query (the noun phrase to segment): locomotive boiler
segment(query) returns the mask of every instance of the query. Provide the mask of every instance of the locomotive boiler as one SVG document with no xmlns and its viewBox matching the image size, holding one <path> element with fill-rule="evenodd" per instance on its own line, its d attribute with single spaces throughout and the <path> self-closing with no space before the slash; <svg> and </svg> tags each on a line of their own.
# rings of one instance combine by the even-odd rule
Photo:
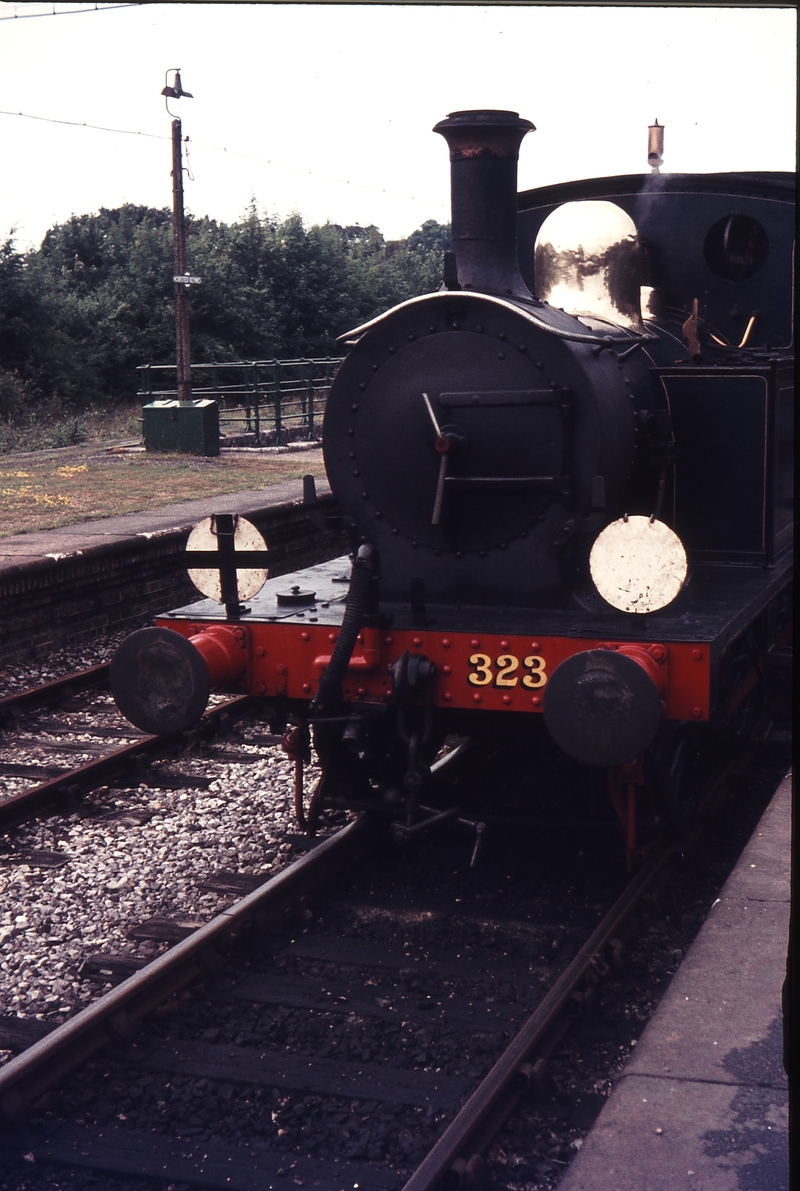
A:
<svg viewBox="0 0 800 1191">
<path fill-rule="evenodd" d="M 633 852 L 636 790 L 644 781 L 662 785 L 661 798 L 674 808 L 685 756 L 701 725 L 739 730 L 775 654 L 790 638 L 793 351 L 791 313 L 794 195 L 791 177 L 783 174 L 660 175 L 656 124 L 651 174 L 588 180 L 517 193 L 518 147 L 534 125 L 510 111 L 455 112 L 435 126 L 450 148 L 453 250 L 444 257 L 442 289 L 407 301 L 341 337 L 347 353 L 330 390 L 322 433 L 326 469 L 353 555 L 273 580 L 241 605 L 246 552 L 237 552 L 234 525 L 213 517 L 203 565 L 218 569 L 221 603 L 209 599 L 165 614 L 124 641 L 112 664 L 112 688 L 123 714 L 147 731 L 181 731 L 201 714 L 211 690 L 236 688 L 264 698 L 299 762 L 310 727 L 323 774 L 312 800 L 312 819 L 327 805 L 372 808 L 413 829 L 442 811 L 429 803 L 430 763 L 448 732 L 485 740 L 499 731 L 526 749 L 553 745 L 579 764 L 608 769 L 611 795 Z M 309 517 L 324 523 L 308 476 L 303 497 Z"/>
</svg>

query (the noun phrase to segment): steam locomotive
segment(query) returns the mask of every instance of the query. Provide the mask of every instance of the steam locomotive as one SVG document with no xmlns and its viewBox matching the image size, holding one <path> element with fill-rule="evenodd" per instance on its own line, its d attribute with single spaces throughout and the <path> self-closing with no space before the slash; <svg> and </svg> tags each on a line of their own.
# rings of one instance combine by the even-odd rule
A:
<svg viewBox="0 0 800 1191">
<path fill-rule="evenodd" d="M 581 765 L 607 770 L 611 795 L 633 856 L 637 788 L 656 781 L 665 804 L 676 805 L 689 743 L 704 726 L 740 732 L 773 660 L 790 642 L 793 395 L 792 282 L 794 179 L 785 173 L 660 174 L 663 130 L 652 126 L 648 174 L 578 181 L 517 193 L 518 147 L 533 125 L 513 111 L 455 111 L 434 127 L 450 147 L 453 251 L 445 255 L 441 290 L 408 300 L 342 337 L 347 353 L 330 391 L 323 428 L 324 462 L 353 555 L 266 582 L 251 599 L 249 582 L 266 558 L 244 550 L 243 526 L 213 517 L 191 566 L 211 568 L 216 597 L 166 613 L 122 643 L 112 665 L 112 689 L 123 714 L 145 731 L 183 731 L 199 717 L 212 690 L 236 688 L 262 697 L 287 732 L 287 748 L 300 766 L 308 755 L 309 725 L 323 772 L 310 811 L 334 805 L 382 810 L 407 832 L 449 812 L 429 805 L 430 765 L 446 734 L 515 740 L 524 748 L 555 747 Z M 335 524 L 317 505 L 313 479 L 305 477 L 303 505 L 317 524 Z"/>
</svg>

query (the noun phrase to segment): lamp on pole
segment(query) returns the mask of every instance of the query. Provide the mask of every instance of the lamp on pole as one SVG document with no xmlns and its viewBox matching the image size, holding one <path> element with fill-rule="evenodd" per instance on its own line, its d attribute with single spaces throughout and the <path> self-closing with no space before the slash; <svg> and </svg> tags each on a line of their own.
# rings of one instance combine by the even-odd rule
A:
<svg viewBox="0 0 800 1191">
<path fill-rule="evenodd" d="M 169 110 L 169 99 L 192 98 L 192 94 L 183 90 L 179 68 L 166 71 L 165 86 L 161 93 L 165 98 L 167 112 L 172 118 L 172 164 L 174 267 L 173 281 L 175 288 L 177 393 L 180 401 L 191 401 L 191 361 L 189 327 L 188 290 L 190 284 L 199 282 L 200 278 L 190 277 L 186 264 L 185 226 L 183 196 L 182 135 L 181 121 Z M 167 78 L 171 72 L 174 77 L 170 86 Z"/>
</svg>

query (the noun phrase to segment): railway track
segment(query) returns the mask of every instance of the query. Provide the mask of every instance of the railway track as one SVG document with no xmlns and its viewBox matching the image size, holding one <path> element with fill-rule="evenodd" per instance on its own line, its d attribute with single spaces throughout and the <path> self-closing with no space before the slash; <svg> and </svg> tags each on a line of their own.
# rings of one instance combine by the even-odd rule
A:
<svg viewBox="0 0 800 1191">
<path fill-rule="evenodd" d="M 258 882 L 253 873 L 282 864 L 306 844 L 294 827 L 292 812 L 292 767 L 278 747 L 280 742 L 246 699 L 220 699 L 194 731 L 178 738 L 146 737 L 122 721 L 107 692 L 83 678 L 84 692 L 71 674 L 27 692 L 26 674 L 5 707 L 13 703 L 17 713 L 7 717 L 0 755 L 8 795 L 0 804 L 5 839 L 0 839 L 0 1054 L 34 1040 L 90 1002 L 108 980 L 92 967 L 98 947 L 124 955 L 130 972 L 168 945 L 164 938 L 152 938 L 143 922 L 170 915 L 195 923 L 211 917 L 221 897 Z M 45 763 L 57 771 L 45 782 L 38 780 Z M 142 927 L 141 935 L 128 939 L 127 925 Z M 103 669 L 94 668 L 88 679 L 103 682 Z"/>
<path fill-rule="evenodd" d="M 40 709 L 52 705 L 61 706 L 70 701 L 76 693 L 96 689 L 108 690 L 110 662 L 103 662 L 21 690 L 9 693 L 0 697 L 0 725 L 15 721 L 27 711 Z"/>
<path fill-rule="evenodd" d="M 553 930 L 552 917 L 570 913 L 543 902 L 540 879 L 554 876 L 540 847 L 529 856 L 543 871 L 511 896 L 490 891 L 500 875 L 491 859 L 482 875 L 470 870 L 464 839 L 387 852 L 373 826 L 360 818 L 133 975 L 0 1070 L 0 1108 L 19 1128 L 26 1109 L 85 1058 L 111 1043 L 118 1056 L 77 1077 L 33 1125 L 24 1126 L 24 1143 L 36 1164 L 60 1163 L 122 1179 L 141 1176 L 197 1187 L 278 1187 L 291 1183 L 333 1190 L 337 1187 L 425 1189 L 489 1187 L 485 1155 L 502 1122 L 523 1102 L 547 1093 L 547 1060 L 576 1016 L 591 1014 L 597 983 L 620 962 L 620 940 L 632 926 L 637 908 L 653 897 L 691 841 L 657 850 L 616 899 L 608 893 L 616 878 L 585 858 L 586 878 L 570 899 L 593 925 L 583 936 Z M 167 998 L 171 1003 L 131 1046 L 131 1024 Z M 109 1082 L 120 1098 L 113 1105 L 96 1101 Z M 524 857 L 518 857 L 509 879 L 518 884 Z M 429 877 L 438 861 L 440 881 L 433 895 Z M 331 872 L 345 868 L 347 875 L 331 885 Z M 323 882 L 323 893 L 308 901 L 311 888 Z M 429 886 L 420 894 L 419 879 L 427 873 Z M 602 916 L 596 890 L 606 893 Z"/>
<path fill-rule="evenodd" d="M 108 691 L 109 663 L 103 663 L 0 698 L 0 726 L 6 725 L 4 748 L 0 760 L 0 776 L 11 790 L 0 802 L 0 834 L 6 834 L 27 821 L 75 811 L 88 793 L 113 783 L 118 789 L 138 785 L 144 776 L 157 782 L 157 774 L 148 772 L 153 762 L 176 754 L 201 740 L 207 741 L 221 728 L 227 731 L 235 720 L 253 709 L 255 701 L 245 696 L 220 700 L 205 713 L 193 732 L 169 735 L 145 735 L 121 718 Z M 76 752 L 81 758 L 79 765 L 71 764 Z M 115 740 L 123 742 L 110 748 Z"/>
<path fill-rule="evenodd" d="M 0 1070 L 0 1107 L 8 1118 L 21 1122 L 25 1104 L 36 1100 L 58 1079 L 111 1040 L 129 1039 L 131 1023 L 219 963 L 219 945 L 230 942 L 257 919 L 286 906 L 288 898 L 306 895 L 333 867 L 364 860 L 368 849 L 375 846 L 374 826 L 362 819 L 357 821 L 123 983 Z M 452 991 L 475 981 L 475 948 L 466 955 L 443 955 L 433 964 L 417 946 L 388 947 L 373 940 L 332 938 L 324 935 L 276 948 L 290 959 L 338 967 L 336 987 L 325 996 L 320 981 L 300 980 L 282 970 L 233 980 L 237 1001 L 255 995 L 261 1004 L 288 1004 L 312 1014 L 321 998 L 324 1017 L 336 1012 L 393 1022 L 409 1017 L 429 1029 L 431 1012 L 438 1016 L 446 997 L 449 1011 L 470 1031 L 509 1032 L 522 1014 L 506 1003 L 480 1005 Z M 474 1074 L 445 1074 L 434 1069 L 424 1048 L 414 1069 L 380 1067 L 367 1059 L 355 1066 L 323 1059 L 291 1063 L 291 1057 L 228 1053 L 229 1074 L 253 1082 L 272 1081 L 285 1090 L 364 1098 L 402 1106 L 406 1113 L 430 1107 L 435 1124 L 452 1111 L 474 1081 Z M 660 873 L 654 867 L 652 876 L 642 877 L 590 941 L 568 967 L 527 1024 L 516 1035 L 517 1052 L 508 1049 L 498 1063 L 511 1063 L 511 1078 L 537 1079 L 541 1070 L 527 1072 L 526 1059 L 538 1036 L 536 1022 L 551 1028 L 593 961 L 597 968 L 594 943 L 602 949 L 640 895 Z M 453 1153 L 453 1137 L 462 1138 L 464 1112 L 477 1124 L 484 1122 L 488 1106 L 496 1105 L 497 1063 L 428 1158 L 436 1173 L 430 1176 L 424 1163 L 409 1185 L 436 1186 L 452 1165 L 457 1172 L 459 1141 Z M 182 1041 L 165 1056 L 166 1064 L 206 1072 L 223 1057 L 214 1043 L 185 1045 Z M 407 981 L 423 958 L 445 984 L 438 994 L 397 993 L 395 978 L 398 971 Z M 515 974 L 513 962 L 500 962 L 493 948 L 482 958 L 483 978 L 496 983 L 499 969 L 507 979 Z M 351 1159 L 349 1172 L 361 1186 L 380 1185 L 390 1172 L 356 1168 Z M 378 987 L 376 973 L 393 987 L 389 997 L 370 997 L 369 986 Z M 277 1178 L 284 1161 L 280 1155 L 260 1173 Z M 57 1157 L 58 1142 L 45 1143 L 44 1156 Z M 139 1167 L 141 1173 L 155 1174 L 152 1158 Z M 254 1057 L 268 1070 L 252 1074 Z M 321 1186 L 331 1171 L 320 1170 Z M 196 1172 L 195 1179 L 209 1173 L 204 1167 Z M 308 1162 L 299 1165 L 313 1178 Z M 240 1060 L 235 1071 L 230 1059 Z M 351 971 L 343 978 L 342 966 Z"/>
</svg>

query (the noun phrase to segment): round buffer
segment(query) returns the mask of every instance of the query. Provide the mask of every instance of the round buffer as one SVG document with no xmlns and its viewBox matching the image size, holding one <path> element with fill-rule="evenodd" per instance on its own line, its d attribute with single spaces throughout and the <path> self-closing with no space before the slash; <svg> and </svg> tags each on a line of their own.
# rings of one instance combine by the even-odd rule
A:
<svg viewBox="0 0 800 1191">
<path fill-rule="evenodd" d="M 652 743 L 661 721 L 661 702 L 656 686 L 644 668 L 631 658 L 614 650 L 595 649 L 583 651 L 564 660 L 553 672 L 545 689 L 542 709 L 546 725 L 555 742 L 570 756 L 582 763 L 597 766 L 618 766 L 634 760 Z"/>
<path fill-rule="evenodd" d="M 150 734 L 168 734 L 184 731 L 194 724 L 206 708 L 210 692 L 209 672 L 205 661 L 197 649 L 183 635 L 168 629 L 149 627 L 134 632 L 121 643 L 110 665 L 110 684 L 113 697 L 122 715 L 137 727 Z"/>
</svg>

